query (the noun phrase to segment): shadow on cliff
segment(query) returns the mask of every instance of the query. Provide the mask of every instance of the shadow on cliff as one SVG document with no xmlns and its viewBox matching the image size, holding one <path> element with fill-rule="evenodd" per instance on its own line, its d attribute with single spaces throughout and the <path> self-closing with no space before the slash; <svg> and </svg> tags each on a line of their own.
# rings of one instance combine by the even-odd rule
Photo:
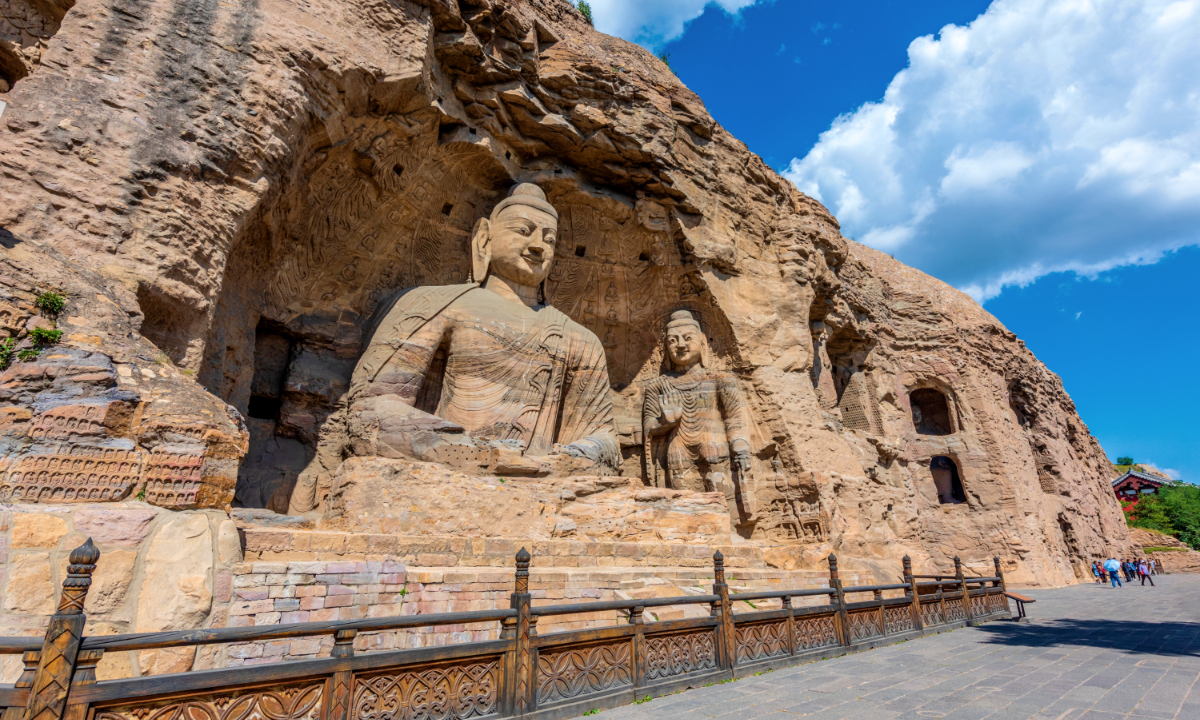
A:
<svg viewBox="0 0 1200 720">
<path fill-rule="evenodd" d="M 0 228 L 0 246 L 10 250 L 22 241 L 5 228 Z"/>
<path fill-rule="evenodd" d="M 984 624 L 978 628 L 990 635 L 986 643 L 1032 647 L 1067 646 L 1085 646 L 1118 650 L 1130 653 L 1200 657 L 1200 623 L 1170 621 L 1160 622 L 1133 620 L 1089 620 L 1062 619 L 1058 620 L 1037 620 L 1033 623 L 997 622 Z M 1130 606 L 1130 613 L 1137 613 L 1137 606 Z"/>
</svg>

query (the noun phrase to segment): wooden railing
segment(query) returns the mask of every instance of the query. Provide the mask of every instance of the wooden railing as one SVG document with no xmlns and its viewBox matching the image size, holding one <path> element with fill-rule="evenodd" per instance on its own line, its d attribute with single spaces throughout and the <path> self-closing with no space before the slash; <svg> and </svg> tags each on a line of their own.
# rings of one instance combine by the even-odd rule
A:
<svg viewBox="0 0 1200 720">
<path fill-rule="evenodd" d="M 475 718 L 560 718 L 779 667 L 875 647 L 986 620 L 1010 617 L 998 557 L 994 577 L 965 577 L 957 557 L 954 575 L 921 582 L 904 557 L 904 583 L 843 588 L 835 556 L 829 555 L 829 587 L 730 594 L 720 552 L 714 554 L 714 582 L 711 595 L 533 606 L 529 589 L 530 556 L 523 548 L 516 556 L 515 586 L 509 609 L 339 621 L 85 637 L 83 605 L 99 553 L 90 540 L 72 553 L 60 603 L 44 638 L 0 637 L 0 654 L 23 654 L 25 670 L 14 685 L 0 685 L 3 720 L 404 720 Z M 97 682 L 95 669 L 105 652 L 187 647 L 205 644 L 255 641 L 331 634 L 336 641 L 328 658 Z M 500 639 L 435 647 L 355 654 L 353 640 L 361 632 L 500 622 Z M 593 629 L 537 634 L 538 618 L 600 611 L 627 612 L 626 623 Z M 644 622 L 647 608 L 707 604 L 708 615 L 686 619 Z M 778 599 L 781 608 L 734 613 L 734 603 Z"/>
</svg>

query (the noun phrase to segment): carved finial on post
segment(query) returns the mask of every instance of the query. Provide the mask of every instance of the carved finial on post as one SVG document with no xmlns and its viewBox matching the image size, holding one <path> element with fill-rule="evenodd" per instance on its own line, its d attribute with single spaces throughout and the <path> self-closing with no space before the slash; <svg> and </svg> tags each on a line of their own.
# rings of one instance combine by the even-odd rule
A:
<svg viewBox="0 0 1200 720">
<path fill-rule="evenodd" d="M 72 551 L 69 557 L 68 576 L 64 581 L 57 612 L 50 619 L 40 655 L 37 669 L 31 685 L 24 720 L 61 720 L 66 706 L 67 692 L 72 683 L 86 619 L 83 609 L 92 574 L 100 554 L 90 538 L 83 545 Z"/>
<path fill-rule="evenodd" d="M 57 612 L 61 615 L 72 615 L 82 613 L 87 593 L 92 581 L 91 577 L 100 554 L 89 536 L 85 543 L 72 551 L 69 557 L 68 576 L 64 581 Z"/>
<path fill-rule="evenodd" d="M 528 593 L 529 570 L 531 555 L 523 546 L 516 555 L 516 567 L 515 592 L 520 593 Z"/>
<path fill-rule="evenodd" d="M 838 562 L 835 554 L 831 553 L 828 557 L 828 562 L 831 582 L 839 580 Z"/>
<path fill-rule="evenodd" d="M 961 580 L 963 577 L 963 573 L 962 564 L 959 556 L 955 556 L 953 560 L 955 569 L 955 577 Z"/>
<path fill-rule="evenodd" d="M 714 583 L 720 585 L 725 584 L 724 561 L 722 553 L 719 550 L 714 552 L 713 558 L 714 568 Z"/>
</svg>

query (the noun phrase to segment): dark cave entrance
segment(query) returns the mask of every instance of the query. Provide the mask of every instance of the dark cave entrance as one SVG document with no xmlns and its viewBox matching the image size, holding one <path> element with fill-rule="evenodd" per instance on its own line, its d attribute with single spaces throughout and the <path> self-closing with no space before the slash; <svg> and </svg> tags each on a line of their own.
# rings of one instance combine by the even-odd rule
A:
<svg viewBox="0 0 1200 720">
<path fill-rule="evenodd" d="M 911 392 L 909 396 L 913 424 L 918 434 L 940 436 L 953 434 L 954 430 L 946 397 L 940 391 L 930 388 L 921 388 Z"/>
<path fill-rule="evenodd" d="M 931 459 L 930 468 L 938 494 L 939 504 L 962 504 L 967 502 L 964 488 L 959 470 L 954 460 L 946 456 L 937 456 Z"/>
</svg>

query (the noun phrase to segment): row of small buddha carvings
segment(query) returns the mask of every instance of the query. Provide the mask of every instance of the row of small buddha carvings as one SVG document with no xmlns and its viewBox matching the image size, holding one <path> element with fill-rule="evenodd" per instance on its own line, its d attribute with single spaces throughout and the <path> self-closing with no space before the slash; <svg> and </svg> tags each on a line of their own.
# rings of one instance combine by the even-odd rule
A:
<svg viewBox="0 0 1200 720">
<path fill-rule="evenodd" d="M 543 301 L 540 289 L 553 264 L 559 215 L 535 184 L 519 184 L 475 227 L 471 243 L 472 277 L 468 284 L 412 288 L 401 293 L 381 307 L 343 405 L 323 428 L 316 457 L 297 482 L 288 509 L 294 514 L 313 510 L 321 476 L 329 477 L 347 456 L 371 456 L 439 462 L 463 470 L 489 466 L 488 458 L 503 457 L 505 467 L 550 476 L 615 474 L 620 461 L 604 347 L 594 333 Z M 666 372 L 645 385 L 642 419 L 645 457 L 651 485 L 684 490 L 723 492 L 732 502 L 737 486 L 751 473 L 751 421 L 747 404 L 733 374 L 710 367 L 706 335 L 691 311 L 675 311 L 666 326 Z"/>
</svg>

